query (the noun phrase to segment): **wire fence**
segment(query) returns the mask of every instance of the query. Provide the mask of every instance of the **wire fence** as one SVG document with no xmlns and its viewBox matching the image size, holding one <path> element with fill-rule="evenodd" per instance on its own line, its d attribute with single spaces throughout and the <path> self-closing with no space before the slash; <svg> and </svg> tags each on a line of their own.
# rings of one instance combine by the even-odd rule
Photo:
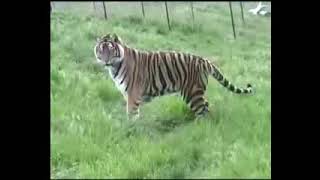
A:
<svg viewBox="0 0 320 180">
<path fill-rule="evenodd" d="M 166 23 L 170 31 L 174 27 L 174 23 L 178 22 L 189 25 L 194 29 L 200 20 L 203 24 L 222 21 L 220 17 L 212 15 L 208 16 L 208 13 L 216 12 L 218 14 L 222 14 L 226 16 L 231 16 L 230 21 L 224 23 L 230 23 L 230 29 L 232 29 L 234 38 L 236 38 L 236 25 L 245 25 L 246 17 L 249 16 L 248 9 L 255 8 L 259 2 L 202 2 L 194 1 L 196 2 L 189 1 L 185 2 L 181 1 L 175 2 L 160 1 L 154 2 L 147 1 L 141 2 L 142 1 L 122 2 L 109 2 L 105 1 L 93 2 L 52 2 L 51 4 L 51 11 L 67 11 L 75 13 L 92 15 L 103 18 L 107 20 L 115 18 L 132 17 L 140 17 L 149 20 L 158 21 L 161 23 Z M 264 4 L 268 6 L 266 10 L 271 11 L 271 2 L 264 2 Z"/>
</svg>

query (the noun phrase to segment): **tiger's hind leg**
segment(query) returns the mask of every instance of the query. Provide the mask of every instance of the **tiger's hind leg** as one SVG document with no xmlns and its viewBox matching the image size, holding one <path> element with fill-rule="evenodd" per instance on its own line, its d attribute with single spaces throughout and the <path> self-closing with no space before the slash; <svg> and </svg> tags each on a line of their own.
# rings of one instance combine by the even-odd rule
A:
<svg viewBox="0 0 320 180">
<path fill-rule="evenodd" d="M 184 93 L 187 94 L 184 96 L 185 101 L 189 106 L 194 114 L 198 117 L 202 117 L 206 115 L 209 111 L 209 105 L 208 101 L 204 98 L 205 88 L 194 88 L 194 90 L 188 93 Z"/>
<path fill-rule="evenodd" d="M 208 114 L 209 110 L 209 104 L 206 99 L 205 99 L 203 95 L 200 100 L 196 101 L 191 101 L 190 104 L 191 109 L 197 117 L 204 117 Z"/>
<path fill-rule="evenodd" d="M 203 120 L 207 117 L 209 111 L 208 107 L 209 105 L 206 99 L 203 96 L 203 103 L 199 104 L 195 110 L 193 110 L 194 114 L 196 115 L 195 120 L 196 123 Z"/>
</svg>

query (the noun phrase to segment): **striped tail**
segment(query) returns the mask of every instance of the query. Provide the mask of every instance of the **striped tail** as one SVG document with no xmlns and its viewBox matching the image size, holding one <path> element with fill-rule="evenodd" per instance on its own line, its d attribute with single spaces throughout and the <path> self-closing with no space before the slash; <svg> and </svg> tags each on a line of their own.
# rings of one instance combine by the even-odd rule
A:
<svg viewBox="0 0 320 180">
<path fill-rule="evenodd" d="M 219 69 L 214 65 L 210 63 L 210 67 L 213 77 L 218 80 L 218 82 L 226 88 L 234 93 L 241 94 L 251 94 L 253 92 L 251 84 L 247 84 L 247 87 L 245 88 L 241 88 L 237 87 L 234 85 L 224 77 Z"/>
</svg>

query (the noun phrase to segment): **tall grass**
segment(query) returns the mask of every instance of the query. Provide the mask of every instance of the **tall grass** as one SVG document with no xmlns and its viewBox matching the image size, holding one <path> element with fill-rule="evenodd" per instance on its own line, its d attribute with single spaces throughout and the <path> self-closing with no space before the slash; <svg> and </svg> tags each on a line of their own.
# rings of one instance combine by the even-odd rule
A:
<svg viewBox="0 0 320 180">
<path fill-rule="evenodd" d="M 196 17 L 197 28 L 193 31 L 191 24 L 173 17 L 172 31 L 168 31 L 166 23 L 159 20 L 143 19 L 141 14 L 118 18 L 114 16 L 107 21 L 94 15 L 55 11 L 51 16 L 51 178 L 197 178 L 201 177 L 216 178 L 262 178 L 270 178 L 271 166 L 271 133 L 270 129 L 271 107 L 271 46 L 270 19 L 246 15 L 246 26 L 237 26 L 238 38 L 234 41 L 227 8 L 209 6 L 205 12 L 196 12 L 205 18 Z M 203 121 L 195 122 L 189 109 L 178 96 L 166 96 L 155 100 L 141 107 L 141 119 L 133 123 L 126 120 L 124 100 L 103 68 L 96 66 L 93 51 L 96 37 L 106 33 L 118 33 L 124 41 L 132 47 L 148 50 L 173 50 L 193 53 L 212 59 L 233 83 L 242 86 L 249 82 L 253 84 L 256 92 L 253 96 L 241 96 L 228 92 L 211 77 L 206 95 L 209 102 L 211 111 Z M 156 12 L 146 10 L 146 15 L 157 17 Z M 182 7 L 176 14 L 183 11 Z"/>
</svg>

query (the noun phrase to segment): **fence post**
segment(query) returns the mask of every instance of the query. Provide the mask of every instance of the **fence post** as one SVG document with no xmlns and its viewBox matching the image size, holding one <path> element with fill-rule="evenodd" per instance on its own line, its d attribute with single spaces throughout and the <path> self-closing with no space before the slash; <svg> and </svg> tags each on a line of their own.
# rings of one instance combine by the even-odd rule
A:
<svg viewBox="0 0 320 180">
<path fill-rule="evenodd" d="M 193 2 L 191 0 L 190 4 L 191 2 L 191 11 L 192 15 L 193 27 L 193 31 L 194 29 L 194 15 L 193 6 Z"/>
<path fill-rule="evenodd" d="M 242 1 L 240 1 L 240 7 L 241 9 L 242 21 L 244 25 L 245 23 L 243 11 L 243 8 Z"/>
<path fill-rule="evenodd" d="M 143 17 L 145 17 L 144 5 L 142 1 L 141 4 L 142 9 Z"/>
<path fill-rule="evenodd" d="M 234 22 L 232 8 L 231 2 L 229 0 L 229 6 L 231 18 L 233 31 L 234 39 L 236 39 L 235 27 Z"/>
<path fill-rule="evenodd" d="M 168 26 L 170 31 L 171 31 L 170 21 L 168 11 L 167 5 L 167 1 L 165 1 L 166 13 Z"/>
<path fill-rule="evenodd" d="M 105 2 L 103 1 L 104 15 L 104 16 L 107 21 L 107 15 L 106 11 Z"/>
<path fill-rule="evenodd" d="M 93 2 L 94 11 L 96 11 L 96 9 L 95 2 Z"/>
</svg>

